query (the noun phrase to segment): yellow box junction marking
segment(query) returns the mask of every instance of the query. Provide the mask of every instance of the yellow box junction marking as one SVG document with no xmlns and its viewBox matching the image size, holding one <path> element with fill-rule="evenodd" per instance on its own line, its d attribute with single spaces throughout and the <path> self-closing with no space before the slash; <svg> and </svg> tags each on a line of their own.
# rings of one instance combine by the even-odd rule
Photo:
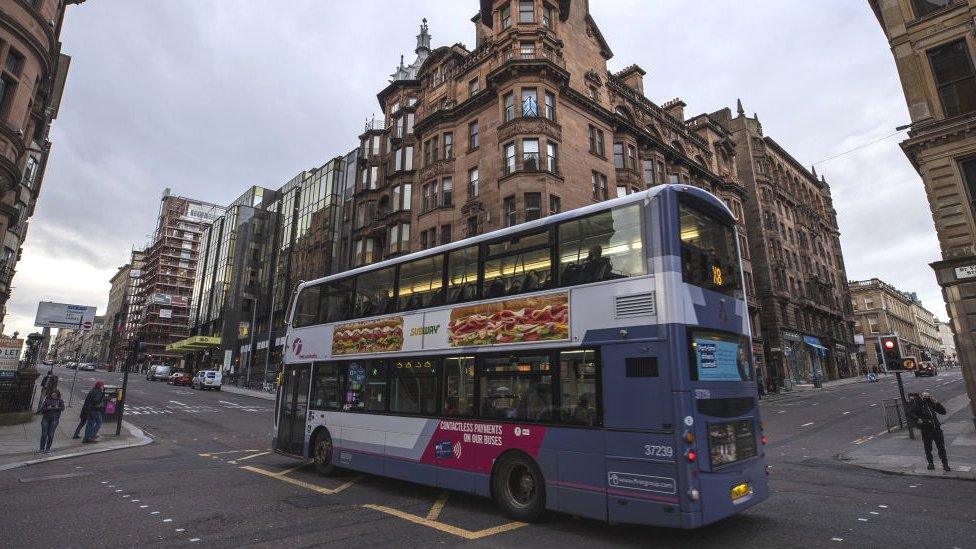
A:
<svg viewBox="0 0 976 549">
<path fill-rule="evenodd" d="M 260 468 L 249 466 L 242 466 L 241 469 L 260 474 L 286 482 L 313 491 L 327 495 L 333 495 L 341 492 L 350 487 L 363 478 L 363 476 L 358 476 L 343 484 L 335 488 L 326 488 L 315 484 L 285 476 L 289 473 L 304 466 L 304 465 L 276 473 L 271 472 Z"/>
<path fill-rule="evenodd" d="M 365 504 L 363 507 L 381 512 L 424 526 L 469 540 L 475 540 L 501 533 L 517 529 L 527 525 L 527 523 L 521 522 L 513 522 L 477 531 L 472 531 L 415 515 L 384 506 L 371 504 Z"/>
<path fill-rule="evenodd" d="M 433 505 L 428 513 L 426 518 L 429 520 L 436 520 L 439 516 L 443 509 L 446 504 L 449 497 L 449 492 L 443 492 L 439 497 Z"/>
</svg>

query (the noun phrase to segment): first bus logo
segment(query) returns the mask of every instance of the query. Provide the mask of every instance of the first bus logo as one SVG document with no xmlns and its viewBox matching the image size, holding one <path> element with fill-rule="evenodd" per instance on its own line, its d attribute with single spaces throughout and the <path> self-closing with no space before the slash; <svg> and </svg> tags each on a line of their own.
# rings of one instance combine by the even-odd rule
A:
<svg viewBox="0 0 976 549">
<path fill-rule="evenodd" d="M 292 343 L 292 350 L 294 355 L 299 356 L 301 353 L 303 347 L 301 338 L 296 338 Z"/>
</svg>

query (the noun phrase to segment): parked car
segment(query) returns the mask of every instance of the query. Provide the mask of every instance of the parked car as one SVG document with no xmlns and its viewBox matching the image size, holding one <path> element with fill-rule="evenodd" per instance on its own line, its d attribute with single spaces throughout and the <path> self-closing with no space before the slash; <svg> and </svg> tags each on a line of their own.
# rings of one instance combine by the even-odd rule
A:
<svg viewBox="0 0 976 549">
<path fill-rule="evenodd" d="M 192 382 L 193 378 L 189 373 L 182 371 L 175 371 L 170 377 L 167 383 L 176 386 L 190 386 Z"/>
<path fill-rule="evenodd" d="M 78 367 L 78 363 L 76 362 L 69 362 L 64 366 L 68 369 L 75 369 Z"/>
<path fill-rule="evenodd" d="M 220 371 L 206 370 L 202 370 L 196 374 L 192 381 L 192 387 L 195 389 L 213 389 L 219 391 L 221 390 L 222 380 L 222 375 Z"/>
<path fill-rule="evenodd" d="M 931 361 L 922 361 L 918 363 L 915 373 L 915 377 L 926 376 L 933 377 L 937 375 L 937 369 Z"/>
<path fill-rule="evenodd" d="M 147 372 L 146 377 L 147 381 L 168 381 L 169 378 L 172 372 L 172 368 L 167 365 L 151 365 Z"/>
<path fill-rule="evenodd" d="M 93 363 L 83 363 L 79 365 L 79 370 L 84 371 L 95 371 L 96 369 L 95 364 Z"/>
</svg>

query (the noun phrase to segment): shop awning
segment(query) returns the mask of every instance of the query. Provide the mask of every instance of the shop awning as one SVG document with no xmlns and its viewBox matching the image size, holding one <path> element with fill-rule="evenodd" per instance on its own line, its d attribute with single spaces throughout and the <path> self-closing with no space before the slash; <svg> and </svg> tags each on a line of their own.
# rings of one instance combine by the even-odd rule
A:
<svg viewBox="0 0 976 549">
<path fill-rule="evenodd" d="M 219 347 L 221 343 L 221 337 L 205 336 L 192 336 L 190 337 L 173 343 L 166 346 L 166 351 L 171 352 L 175 352 L 186 353 L 203 350 L 210 348 Z"/>
</svg>

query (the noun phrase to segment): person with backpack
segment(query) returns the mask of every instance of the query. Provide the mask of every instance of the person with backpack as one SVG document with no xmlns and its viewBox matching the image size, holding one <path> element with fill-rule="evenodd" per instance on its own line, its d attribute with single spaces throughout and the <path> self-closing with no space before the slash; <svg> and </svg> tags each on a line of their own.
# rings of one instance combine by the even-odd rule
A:
<svg viewBox="0 0 976 549">
<path fill-rule="evenodd" d="M 81 441 L 84 443 L 92 443 L 98 441 L 98 431 L 101 425 L 101 417 L 104 406 L 104 400 L 103 381 L 97 381 L 94 386 L 87 395 L 82 408 L 82 413 L 86 414 L 85 438 Z"/>
<path fill-rule="evenodd" d="M 932 450 L 932 446 L 934 441 L 945 471 L 951 471 L 947 458 L 944 437 L 939 420 L 937 415 L 944 415 L 948 412 L 943 405 L 931 396 L 929 392 L 925 391 L 920 394 L 913 393 L 909 402 L 908 411 L 909 417 L 920 431 L 922 436 L 925 455 L 928 462 L 928 470 L 935 470 Z"/>
<path fill-rule="evenodd" d="M 61 414 L 65 408 L 64 402 L 61 397 L 60 391 L 54 389 L 43 401 L 39 409 L 43 415 L 41 421 L 41 432 L 39 453 L 44 454 L 50 453 L 54 437 L 60 418 Z"/>
</svg>

